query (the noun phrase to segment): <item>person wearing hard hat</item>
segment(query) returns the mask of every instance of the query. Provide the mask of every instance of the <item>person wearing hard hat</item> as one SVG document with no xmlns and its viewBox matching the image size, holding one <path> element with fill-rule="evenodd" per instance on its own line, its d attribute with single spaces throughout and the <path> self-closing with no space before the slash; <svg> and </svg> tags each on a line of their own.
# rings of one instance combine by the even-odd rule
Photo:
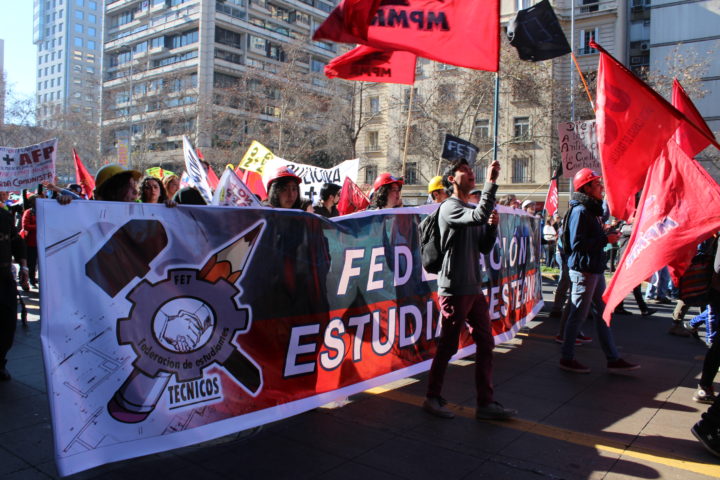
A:
<svg viewBox="0 0 720 480">
<path fill-rule="evenodd" d="M 112 164 L 101 167 L 96 174 L 94 196 L 95 200 L 130 202 L 135 202 L 139 196 L 138 187 L 138 181 L 142 178 L 142 174 L 138 171 L 128 169 L 122 165 Z"/>
<path fill-rule="evenodd" d="M 264 204 L 274 208 L 302 209 L 302 204 L 299 192 L 299 185 L 302 180 L 298 177 L 290 166 L 284 165 L 276 169 L 268 181 L 267 186 L 268 197 Z"/>
<path fill-rule="evenodd" d="M 385 172 L 377 176 L 373 186 L 372 203 L 368 210 L 402 207 L 402 203 L 401 192 L 404 182 L 401 178 L 395 177 L 389 173 Z"/>
<path fill-rule="evenodd" d="M 605 306 L 602 296 L 606 286 L 604 274 L 606 263 L 604 249 L 607 243 L 617 243 L 619 233 L 605 233 L 602 223 L 604 186 L 600 175 L 588 168 L 584 168 L 577 172 L 573 180 L 574 189 L 566 218 L 566 225 L 562 241 L 568 260 L 569 275 L 571 283 L 571 299 L 567 321 L 564 328 L 563 340 L 559 367 L 564 370 L 576 373 L 589 373 L 590 369 L 575 359 L 575 351 L 576 339 L 581 328 L 593 307 L 596 312 L 593 316 L 599 342 L 607 360 L 607 368 L 611 373 L 638 369 L 639 365 L 630 363 L 620 358 L 610 329 L 601 316 Z"/>
<path fill-rule="evenodd" d="M 431 197 L 433 203 L 441 203 L 449 197 L 448 191 L 444 187 L 442 181 L 442 176 L 434 176 L 430 181 L 428 185 L 428 193 Z"/>
</svg>

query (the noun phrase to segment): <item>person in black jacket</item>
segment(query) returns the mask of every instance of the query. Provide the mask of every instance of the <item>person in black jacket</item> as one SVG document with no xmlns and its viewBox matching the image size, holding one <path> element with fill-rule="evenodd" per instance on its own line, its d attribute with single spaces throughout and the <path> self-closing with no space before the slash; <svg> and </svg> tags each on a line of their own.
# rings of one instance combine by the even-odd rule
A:
<svg viewBox="0 0 720 480">
<path fill-rule="evenodd" d="M 11 266 L 13 257 L 20 266 L 20 278 L 22 286 L 27 288 L 29 277 L 27 263 L 26 246 L 15 225 L 14 216 L 5 209 L 0 209 L 0 381 L 9 381 L 11 377 L 6 367 L 6 355 L 12 346 L 17 320 L 17 288 Z"/>
</svg>

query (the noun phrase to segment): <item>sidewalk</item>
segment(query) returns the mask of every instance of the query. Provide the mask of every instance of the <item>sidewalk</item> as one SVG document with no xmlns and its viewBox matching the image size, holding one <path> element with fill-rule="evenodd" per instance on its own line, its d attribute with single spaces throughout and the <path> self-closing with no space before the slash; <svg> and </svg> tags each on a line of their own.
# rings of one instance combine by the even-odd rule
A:
<svg viewBox="0 0 720 480">
<path fill-rule="evenodd" d="M 351 404 L 336 409 L 319 409 L 263 427 L 259 432 L 234 435 L 199 445 L 104 466 L 66 478 L 77 479 L 306 479 L 445 479 L 619 479 L 623 478 L 704 479 L 720 477 L 720 459 L 711 455 L 694 439 L 689 430 L 708 406 L 694 403 L 691 399 L 706 348 L 698 340 L 667 335 L 672 305 L 653 305 L 659 312 L 651 317 L 616 317 L 613 327 L 620 353 L 630 361 L 642 363 L 642 369 L 622 376 L 606 373 L 604 357 L 596 342 L 578 348 L 577 358 L 594 370 L 588 375 L 568 374 L 557 367 L 560 346 L 553 341 L 559 320 L 547 318 L 545 311 L 512 341 L 496 347 L 495 366 L 496 399 L 521 412 L 518 419 L 508 422 L 475 421 L 472 361 L 456 361 L 447 372 L 445 395 L 458 416 L 452 420 L 437 419 L 421 411 L 426 379 L 425 374 L 351 397 Z M 0 384 L 0 478 L 7 480 L 57 479 L 40 346 L 37 294 L 34 290 L 27 302 L 30 315 L 27 329 L 19 325 L 8 367 L 14 379 Z M 545 278 L 544 294 L 546 302 L 551 302 L 553 288 Z M 625 307 L 638 313 L 634 300 L 628 300 Z"/>
</svg>

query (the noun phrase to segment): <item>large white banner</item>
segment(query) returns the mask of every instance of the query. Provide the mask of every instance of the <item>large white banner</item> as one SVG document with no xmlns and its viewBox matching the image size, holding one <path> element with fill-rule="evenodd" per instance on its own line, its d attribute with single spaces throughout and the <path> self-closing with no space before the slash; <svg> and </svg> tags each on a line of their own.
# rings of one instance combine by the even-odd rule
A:
<svg viewBox="0 0 720 480">
<path fill-rule="evenodd" d="M 601 171 L 601 166 L 596 133 L 596 124 L 595 120 L 586 120 L 588 121 L 568 122 L 562 122 L 558 124 L 558 131 L 564 178 L 572 178 L 576 172 L 583 168 L 587 168 L 599 172 Z"/>
<path fill-rule="evenodd" d="M 292 162 L 276 157 L 265 163 L 263 171 L 263 182 L 266 186 L 269 179 L 278 168 L 285 165 L 291 166 L 295 174 L 302 178 L 302 182 L 300 185 L 300 193 L 315 204 L 319 197 L 320 189 L 324 183 L 334 183 L 342 186 L 346 177 L 349 177 L 353 182 L 357 183 L 357 179 L 359 164 L 359 159 L 347 160 L 333 167 L 326 169 L 320 167 Z"/>
<path fill-rule="evenodd" d="M 57 144 L 57 139 L 52 139 L 39 144 L 18 148 L 0 147 L 0 191 L 16 191 L 24 189 L 34 189 L 37 184 L 47 181 L 54 182 Z"/>
<path fill-rule="evenodd" d="M 187 206 L 75 200 L 65 207 L 53 200 L 41 200 L 37 203 L 41 282 L 42 345 L 58 472 L 67 475 L 106 463 L 190 445 L 301 413 L 342 397 L 428 370 L 440 332 L 436 276 L 423 272 L 416 225 L 436 205 L 375 211 L 328 219 L 297 210 L 244 207 Z M 495 342 L 509 341 L 542 307 L 539 220 L 526 214 L 499 206 L 501 221 L 494 249 L 480 259 Z M 459 357 L 474 353 L 475 346 L 468 330 L 461 335 Z"/>
</svg>

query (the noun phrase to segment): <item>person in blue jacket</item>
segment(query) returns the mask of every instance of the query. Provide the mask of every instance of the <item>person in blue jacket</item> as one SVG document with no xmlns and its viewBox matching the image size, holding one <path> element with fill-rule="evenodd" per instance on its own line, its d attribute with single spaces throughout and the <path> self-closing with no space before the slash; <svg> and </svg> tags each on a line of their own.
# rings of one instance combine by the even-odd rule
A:
<svg viewBox="0 0 720 480">
<path fill-rule="evenodd" d="M 596 326 L 598 340 L 607 359 L 607 367 L 609 371 L 625 371 L 637 369 L 639 365 L 629 363 L 620 358 L 609 327 L 602 318 L 602 313 L 605 307 L 602 297 L 605 287 L 604 271 L 606 267 L 605 246 L 609 243 L 617 243 L 619 234 L 606 232 L 604 226 L 603 196 L 604 188 L 600 175 L 588 168 L 583 168 L 574 176 L 573 183 L 575 191 L 572 195 L 565 222 L 566 228 L 563 234 L 563 246 L 568 257 L 568 266 L 571 283 L 571 296 L 570 309 L 564 332 L 561 357 L 559 367 L 564 370 L 577 373 L 589 373 L 591 369 L 575 360 L 575 340 L 583 324 L 591 312 Z"/>
</svg>

